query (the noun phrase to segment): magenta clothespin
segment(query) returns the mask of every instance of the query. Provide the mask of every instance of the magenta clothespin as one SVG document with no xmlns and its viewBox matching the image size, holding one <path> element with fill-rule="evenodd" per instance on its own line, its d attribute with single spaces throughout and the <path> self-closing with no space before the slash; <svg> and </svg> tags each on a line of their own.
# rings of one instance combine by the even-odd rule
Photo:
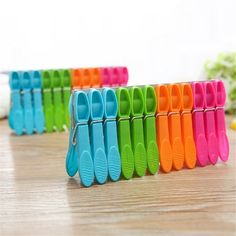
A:
<svg viewBox="0 0 236 236">
<path fill-rule="evenodd" d="M 128 82 L 129 76 L 127 67 L 121 67 L 119 68 L 120 72 L 119 85 L 122 86 L 126 86 Z"/>
<path fill-rule="evenodd" d="M 199 82 L 193 82 L 192 84 L 193 98 L 194 102 L 192 114 L 193 126 L 194 136 L 197 153 L 197 161 L 198 165 L 202 166 L 206 166 L 208 163 L 208 147 L 205 135 L 204 118 L 204 90 L 202 84 Z"/>
<path fill-rule="evenodd" d="M 111 83 L 112 87 L 118 87 L 120 82 L 121 74 L 120 68 L 118 67 L 114 67 L 110 69 L 111 73 Z"/>
<path fill-rule="evenodd" d="M 101 68 L 102 82 L 103 87 L 110 87 L 112 83 L 111 72 L 111 68 L 104 67 L 106 68 Z"/>
<path fill-rule="evenodd" d="M 225 87 L 223 81 L 219 80 L 216 80 L 213 82 L 216 96 L 216 106 L 215 117 L 216 131 L 218 142 L 218 147 L 219 155 L 222 161 L 226 162 L 228 160 L 229 154 L 229 143 L 226 131 L 225 119 L 224 104 L 225 106 L 226 94 Z"/>
<path fill-rule="evenodd" d="M 215 114 L 216 98 L 214 86 L 212 82 L 207 81 L 203 83 L 204 91 L 205 104 L 204 115 L 205 135 L 207 140 L 208 146 L 208 157 L 211 164 L 216 164 L 218 157 L 218 146 L 216 133 Z"/>
</svg>

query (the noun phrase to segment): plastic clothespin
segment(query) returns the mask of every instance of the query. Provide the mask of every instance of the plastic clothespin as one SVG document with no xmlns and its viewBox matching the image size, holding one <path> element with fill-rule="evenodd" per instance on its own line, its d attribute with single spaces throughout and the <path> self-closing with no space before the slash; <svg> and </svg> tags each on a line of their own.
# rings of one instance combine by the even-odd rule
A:
<svg viewBox="0 0 236 236">
<path fill-rule="evenodd" d="M 143 90 L 139 87 L 131 87 L 129 89 L 131 101 L 131 123 L 130 121 L 131 129 L 131 136 L 132 146 L 134 157 L 134 161 L 135 171 L 138 176 L 143 176 L 146 174 L 147 164 L 147 159 L 145 146 L 144 142 L 143 121 L 144 101 L 142 91 Z"/>
<path fill-rule="evenodd" d="M 120 83 L 121 73 L 122 72 L 119 67 L 112 67 L 114 68 L 110 68 L 111 74 L 111 86 L 114 87 L 118 87 Z"/>
<path fill-rule="evenodd" d="M 172 150 L 170 142 L 169 133 L 168 121 L 168 117 L 167 115 L 169 110 L 170 100 L 169 91 L 167 85 L 157 85 L 155 88 L 156 95 L 157 99 L 157 105 L 156 124 L 157 138 L 159 150 L 160 152 L 160 165 L 163 172 L 170 172 L 172 168 L 173 158 Z"/>
<path fill-rule="evenodd" d="M 156 105 L 156 97 L 154 88 L 151 86 L 144 86 L 142 89 L 144 101 L 144 136 L 145 144 L 147 155 L 147 166 L 150 173 L 150 174 L 154 174 L 158 171 L 159 167 L 159 152 L 156 139 L 156 125 L 155 121 Z"/>
<path fill-rule="evenodd" d="M 24 127 L 27 134 L 32 134 L 34 130 L 34 119 L 33 115 L 32 98 L 31 91 L 32 87 L 31 80 L 31 72 L 25 71 L 21 73 L 21 77 L 22 76 L 21 80 L 22 97 L 23 109 L 24 123 Z"/>
<path fill-rule="evenodd" d="M 43 103 L 44 109 L 45 123 L 45 127 L 47 132 L 52 132 L 54 128 L 54 117 L 53 106 L 52 87 L 52 70 L 44 70 L 43 72 L 42 70 L 42 75 L 43 93 Z"/>
<path fill-rule="evenodd" d="M 113 89 L 107 88 L 106 88 L 102 90 L 102 94 L 104 103 L 104 132 L 105 148 L 107 157 L 108 167 L 108 172 L 110 177 L 112 181 L 116 181 L 119 180 L 121 172 L 121 162 L 118 144 L 117 135 L 117 127 L 116 120 L 118 107 L 116 95 Z"/>
<path fill-rule="evenodd" d="M 215 106 L 216 104 L 215 91 L 213 83 L 208 81 L 203 83 L 205 101 L 204 118 L 205 134 L 208 146 L 208 156 L 209 160 L 213 165 L 217 163 L 218 157 L 218 145 L 216 133 L 215 120 Z"/>
<path fill-rule="evenodd" d="M 68 107 L 71 91 L 71 71 L 66 69 L 61 71 L 62 75 L 62 81 L 63 97 L 64 119 L 65 125 L 66 125 L 68 129 L 70 126 L 70 117 Z"/>
<path fill-rule="evenodd" d="M 45 125 L 43 109 L 42 102 L 42 93 L 41 95 L 42 90 L 41 88 L 42 86 L 41 75 L 40 71 L 33 71 L 31 75 L 32 92 L 33 92 L 32 97 L 33 95 L 33 110 L 34 122 L 34 126 L 36 130 L 37 133 L 43 133 L 44 129 L 44 125 Z"/>
<path fill-rule="evenodd" d="M 184 146 L 184 154 L 185 152 L 184 159 L 185 157 L 184 162 L 186 167 L 191 169 L 195 167 L 197 159 L 196 158 L 196 148 L 193 135 L 192 115 L 191 113 L 193 106 L 193 97 L 191 85 L 188 83 L 182 83 L 181 85 L 180 83 L 181 89 L 182 104 L 181 109 L 181 118 L 182 138 Z"/>
<path fill-rule="evenodd" d="M 122 86 L 127 85 L 129 77 L 128 71 L 127 67 L 121 67 L 120 69 L 121 71 L 120 84 L 118 84 Z"/>
<path fill-rule="evenodd" d="M 82 88 L 85 89 L 91 88 L 92 84 L 92 76 L 91 72 L 89 68 L 85 68 L 87 69 L 81 69 L 82 78 L 81 76 L 82 82 Z"/>
<path fill-rule="evenodd" d="M 78 170 L 80 178 L 82 184 L 87 187 L 91 186 L 94 180 L 94 167 L 92 158 L 91 153 L 90 139 L 89 134 L 88 122 L 90 115 L 90 108 L 88 99 L 87 95 L 84 91 L 78 90 L 74 90 L 72 94 L 70 99 L 69 108 L 71 116 L 71 127 L 69 141 L 69 146 L 67 155 L 66 160 L 66 169 L 69 176 L 74 176 Z"/>
<path fill-rule="evenodd" d="M 130 122 L 131 102 L 129 92 L 127 88 L 121 87 L 116 90 L 117 99 L 118 103 L 118 139 L 119 147 L 121 158 L 121 167 L 124 178 L 128 179 L 132 178 L 134 170 L 134 157 L 131 144 L 130 127 Z"/>
<path fill-rule="evenodd" d="M 20 83 L 21 77 L 20 72 L 11 72 L 10 74 L 10 78 L 9 82 L 11 90 L 11 105 L 9 117 L 9 124 L 12 129 L 14 129 L 17 135 L 22 135 L 24 127 L 24 123 L 23 110 L 21 102 L 21 92 L 20 87 L 21 81 Z"/>
<path fill-rule="evenodd" d="M 72 69 L 71 74 L 72 72 L 72 85 L 73 89 L 81 89 L 82 87 L 82 73 L 81 69 Z"/>
<path fill-rule="evenodd" d="M 103 99 L 100 91 L 99 91 L 95 89 L 90 89 L 88 92 L 88 97 L 91 110 L 90 119 L 91 119 L 90 126 L 90 132 L 91 144 L 92 154 L 94 165 L 94 167 L 95 177 L 98 183 L 102 184 L 106 182 L 108 174 L 108 170 L 107 159 L 105 152 L 104 139 L 103 128 L 104 106 Z"/>
<path fill-rule="evenodd" d="M 219 155 L 222 161 L 226 162 L 228 160 L 229 156 L 229 143 L 226 131 L 225 116 L 224 108 L 226 97 L 225 87 L 223 81 L 219 80 L 215 80 L 213 83 L 214 85 L 216 96 L 215 118 L 216 130 L 216 132 L 218 141 L 218 145 Z"/>
<path fill-rule="evenodd" d="M 171 84 L 169 85 L 170 103 L 168 117 L 169 132 L 171 147 L 172 147 L 173 167 L 175 170 L 179 170 L 183 168 L 184 162 L 184 147 L 182 139 L 181 128 L 180 110 L 181 108 L 181 95 L 180 86 L 177 84 Z"/>
<path fill-rule="evenodd" d="M 58 131 L 62 131 L 63 130 L 64 120 L 64 112 L 62 98 L 62 71 L 58 70 L 53 70 L 51 79 L 52 78 L 51 82 L 53 98 L 54 125 Z"/>
<path fill-rule="evenodd" d="M 112 83 L 111 73 L 111 69 L 109 68 L 101 68 L 102 82 L 102 86 L 105 87 L 111 87 Z"/>
<path fill-rule="evenodd" d="M 100 88 L 101 86 L 102 81 L 101 80 L 101 72 L 99 68 L 92 68 L 91 70 L 90 68 L 91 78 L 91 86 L 94 88 Z"/>
<path fill-rule="evenodd" d="M 194 103 L 193 104 L 193 109 L 192 113 L 193 125 L 194 136 L 197 154 L 197 161 L 198 165 L 202 166 L 206 166 L 208 163 L 208 147 L 205 135 L 204 114 L 204 90 L 202 84 L 199 82 L 193 82 L 192 84 L 193 98 Z"/>
</svg>

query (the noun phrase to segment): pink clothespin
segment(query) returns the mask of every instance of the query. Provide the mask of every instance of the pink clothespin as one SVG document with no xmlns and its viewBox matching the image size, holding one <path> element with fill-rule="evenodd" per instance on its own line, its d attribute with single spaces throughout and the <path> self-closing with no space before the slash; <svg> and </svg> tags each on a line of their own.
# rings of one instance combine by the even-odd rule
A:
<svg viewBox="0 0 236 236">
<path fill-rule="evenodd" d="M 225 87 L 223 81 L 219 80 L 215 80 L 213 83 L 214 85 L 216 97 L 216 107 L 215 116 L 216 132 L 218 141 L 218 145 L 219 155 L 222 161 L 226 162 L 228 160 L 229 154 L 229 143 L 226 131 L 225 119 L 224 104 L 225 106 L 226 96 Z"/>
<path fill-rule="evenodd" d="M 120 70 L 120 74 L 119 85 L 122 86 L 126 86 L 128 82 L 129 76 L 127 67 L 120 67 L 119 70 Z"/>
<path fill-rule="evenodd" d="M 198 165 L 202 166 L 206 166 L 208 163 L 208 147 L 205 135 L 204 118 L 204 90 L 202 84 L 199 82 L 193 82 L 192 84 L 193 98 L 194 102 L 192 114 L 193 124 L 193 129 L 195 142 L 197 153 L 197 161 Z"/>
<path fill-rule="evenodd" d="M 104 67 L 106 68 L 101 68 L 102 82 L 103 87 L 110 87 L 112 83 L 111 78 L 111 68 Z"/>
<path fill-rule="evenodd" d="M 207 140 L 208 148 L 208 157 L 211 164 L 215 165 L 218 159 L 218 146 L 216 133 L 215 116 L 215 112 L 216 98 L 214 86 L 212 82 L 207 81 L 203 83 L 204 91 L 205 104 L 204 115 L 205 135 Z"/>
</svg>

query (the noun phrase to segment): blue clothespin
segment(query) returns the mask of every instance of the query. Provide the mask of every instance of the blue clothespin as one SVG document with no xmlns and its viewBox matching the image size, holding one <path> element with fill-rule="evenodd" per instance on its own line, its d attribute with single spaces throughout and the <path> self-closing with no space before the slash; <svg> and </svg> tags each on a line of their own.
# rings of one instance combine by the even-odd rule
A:
<svg viewBox="0 0 236 236">
<path fill-rule="evenodd" d="M 103 129 L 104 104 L 101 92 L 95 89 L 90 89 L 88 93 L 89 102 L 91 109 L 91 113 L 90 120 L 91 118 L 90 128 L 91 146 L 93 159 L 94 163 L 94 167 L 95 177 L 98 183 L 102 184 L 106 182 L 108 174 L 107 158 L 105 152 Z"/>
<path fill-rule="evenodd" d="M 116 181 L 119 179 L 121 172 L 121 161 L 119 152 L 118 148 L 117 131 L 117 127 L 116 120 L 118 108 L 117 100 L 116 95 L 113 89 L 108 88 L 104 88 L 102 92 L 104 104 L 104 134 L 105 146 L 108 164 L 108 169 L 109 175 L 112 181 Z"/>
<path fill-rule="evenodd" d="M 10 80 L 9 80 L 11 91 L 11 105 L 9 117 L 9 124 L 12 129 L 14 129 L 17 135 L 22 135 L 24 127 L 23 110 L 21 102 L 21 95 L 20 84 L 21 76 L 20 72 L 11 72 L 10 75 Z"/>
<path fill-rule="evenodd" d="M 41 95 L 42 89 L 41 72 L 39 71 L 33 71 L 31 75 L 32 93 L 33 91 L 32 97 L 33 95 L 33 110 L 34 122 L 34 126 L 38 134 L 39 133 L 43 133 L 45 124 L 43 109 L 42 102 L 42 93 Z"/>
<path fill-rule="evenodd" d="M 22 75 L 21 82 L 22 96 L 23 108 L 24 124 L 25 130 L 27 134 L 32 134 L 34 130 L 34 122 L 33 113 L 32 100 L 31 91 L 32 87 L 31 82 L 31 73 L 27 71 L 23 71 L 21 75 Z"/>
<path fill-rule="evenodd" d="M 74 176 L 78 170 L 79 172 L 80 178 L 83 185 L 87 187 L 91 186 L 94 180 L 94 168 L 91 153 L 90 141 L 89 136 L 88 122 L 90 115 L 90 109 L 87 94 L 83 91 L 73 91 L 73 92 L 70 98 L 69 108 L 70 112 L 71 120 L 71 128 L 69 140 L 69 146 L 67 155 L 66 160 L 66 169 L 69 176 Z"/>
</svg>

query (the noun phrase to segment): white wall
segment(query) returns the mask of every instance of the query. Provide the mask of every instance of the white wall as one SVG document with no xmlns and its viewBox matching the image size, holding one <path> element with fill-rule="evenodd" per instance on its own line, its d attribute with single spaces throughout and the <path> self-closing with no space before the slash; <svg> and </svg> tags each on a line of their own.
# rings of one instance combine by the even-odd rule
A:
<svg viewBox="0 0 236 236">
<path fill-rule="evenodd" d="M 130 84 L 137 84 L 192 80 L 198 79 L 201 74 L 203 65 L 206 59 L 213 58 L 218 52 L 236 50 L 236 1 L 232 0 L 128 0 L 54 0 L 39 1 L 27 0 L 0 0 L 0 70 L 79 67 L 118 65 L 127 65 L 130 72 Z"/>
</svg>

